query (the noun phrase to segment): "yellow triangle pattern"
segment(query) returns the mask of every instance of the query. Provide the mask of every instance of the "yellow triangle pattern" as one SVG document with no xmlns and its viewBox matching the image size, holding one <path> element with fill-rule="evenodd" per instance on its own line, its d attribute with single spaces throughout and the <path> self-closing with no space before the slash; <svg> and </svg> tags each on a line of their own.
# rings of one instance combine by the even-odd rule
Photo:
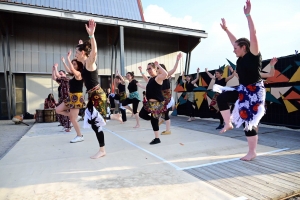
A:
<svg viewBox="0 0 300 200">
<path fill-rule="evenodd" d="M 228 77 L 228 73 L 229 65 L 228 65 L 224 68 L 222 78 L 227 78 Z"/>
<path fill-rule="evenodd" d="M 265 88 L 266 92 L 271 92 L 271 88 Z"/>
<path fill-rule="evenodd" d="M 199 109 L 204 99 L 204 94 L 207 92 L 195 92 L 195 101 L 198 108 Z"/>
<path fill-rule="evenodd" d="M 289 82 L 295 82 L 300 81 L 300 66 L 297 71 L 296 71 L 292 77 Z"/>
<path fill-rule="evenodd" d="M 296 111 L 298 111 L 298 110 L 293 104 L 288 101 L 290 100 L 284 100 L 284 96 L 281 95 L 281 97 L 285 105 L 288 112 L 289 113 Z"/>
</svg>

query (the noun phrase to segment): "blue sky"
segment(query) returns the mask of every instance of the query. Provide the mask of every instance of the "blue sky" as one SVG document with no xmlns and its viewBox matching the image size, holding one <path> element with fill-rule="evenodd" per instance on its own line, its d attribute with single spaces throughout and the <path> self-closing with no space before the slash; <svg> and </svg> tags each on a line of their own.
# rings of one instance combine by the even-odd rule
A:
<svg viewBox="0 0 300 200">
<path fill-rule="evenodd" d="M 191 58 L 190 73 L 194 73 L 199 66 L 202 72 L 206 68 L 211 70 L 219 67 L 219 65 L 227 64 L 226 57 L 235 64 L 237 58 L 233 52 L 233 48 L 226 34 L 220 27 L 221 18 L 225 18 L 227 22 L 227 26 L 237 38 L 244 37 L 249 38 L 249 31 L 246 17 L 244 16 L 243 7 L 245 4 L 245 0 L 186 0 L 182 1 L 174 0 L 142 0 L 145 19 L 146 21 L 190 28 L 204 30 L 208 33 L 208 38 L 202 40 L 202 42 L 193 50 Z M 252 7 L 251 14 L 256 28 L 260 51 L 264 60 L 274 57 L 279 57 L 294 54 L 296 49 L 300 51 L 300 0 L 251 0 Z"/>
</svg>

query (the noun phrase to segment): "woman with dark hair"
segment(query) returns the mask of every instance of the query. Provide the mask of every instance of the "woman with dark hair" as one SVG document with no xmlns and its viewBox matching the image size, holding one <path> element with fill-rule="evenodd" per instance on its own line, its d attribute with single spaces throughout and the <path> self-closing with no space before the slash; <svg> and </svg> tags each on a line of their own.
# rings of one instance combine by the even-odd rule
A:
<svg viewBox="0 0 300 200">
<path fill-rule="evenodd" d="M 69 94 L 69 79 L 66 75 L 65 71 L 62 70 L 58 71 L 57 70 L 58 64 L 55 64 L 52 69 L 52 79 L 56 81 L 60 86 L 58 87 L 60 88 L 59 95 L 60 96 L 58 105 L 60 105 L 64 100 L 68 98 Z M 59 122 L 63 127 L 63 128 L 66 132 L 70 132 L 71 130 L 71 122 L 68 116 L 57 114 L 57 117 Z"/>
<path fill-rule="evenodd" d="M 55 109 L 57 103 L 56 102 L 52 93 L 51 92 L 45 100 L 44 105 L 44 109 Z"/>
<path fill-rule="evenodd" d="M 231 33 L 226 25 L 225 19 L 222 19 L 221 27 L 227 34 L 234 48 L 234 52 L 238 58 L 236 72 L 239 79 L 239 85 L 236 89 L 236 91 L 228 91 L 228 88 L 220 89 L 216 88 L 215 91 L 225 91 L 218 96 L 217 100 L 219 108 L 225 122 L 225 126 L 219 133 L 223 133 L 233 128 L 232 122 L 238 127 L 243 124 L 248 143 L 249 149 L 247 155 L 241 158 L 241 160 L 250 161 L 256 157 L 256 150 L 258 139 L 257 131 L 256 129 L 260 120 L 265 113 L 265 108 L 264 106 L 266 93 L 263 82 L 260 75 L 262 64 L 262 57 L 259 48 L 254 24 L 250 14 L 251 8 L 250 0 L 247 0 L 243 10 L 248 22 L 250 37 L 250 41 L 244 37 L 237 40 L 235 36 Z M 228 103 L 235 102 L 234 109 L 231 116 Z"/>
<path fill-rule="evenodd" d="M 164 98 L 165 106 L 164 104 L 166 111 L 162 114 L 162 118 L 165 118 L 159 122 L 159 126 L 164 120 L 166 124 L 166 130 L 161 133 L 161 135 L 166 135 L 171 134 L 171 129 L 170 131 L 171 125 L 171 121 L 169 116 L 169 112 L 174 103 L 174 101 L 172 98 L 172 93 L 170 85 L 170 81 L 169 78 L 176 72 L 178 65 L 179 62 L 182 56 L 182 55 L 180 52 L 177 56 L 175 64 L 172 70 L 168 71 L 167 70 L 164 64 L 160 64 L 161 67 L 168 73 L 166 79 L 163 80 L 162 89 L 162 93 Z M 142 75 L 145 81 L 148 83 L 149 79 L 148 78 L 142 71 L 142 67 L 139 67 L 140 72 Z"/>
<path fill-rule="evenodd" d="M 84 141 L 84 137 L 81 133 L 79 125 L 77 120 L 79 111 L 81 108 L 85 107 L 84 97 L 82 87 L 83 89 L 83 80 L 81 74 L 83 67 L 82 63 L 77 61 L 76 59 L 70 60 L 71 53 L 71 49 L 67 55 L 68 62 L 69 66 L 66 64 L 64 59 L 62 56 L 62 60 L 66 70 L 71 76 L 73 76 L 69 81 L 69 94 L 68 98 L 63 101 L 56 109 L 56 113 L 69 117 L 75 129 L 76 133 L 77 134 L 75 138 L 70 141 L 70 143 L 75 143 Z"/>
<path fill-rule="evenodd" d="M 186 121 L 190 122 L 195 120 L 194 115 L 194 95 L 193 88 L 194 90 L 194 85 L 199 79 L 199 73 L 200 69 L 198 67 L 197 72 L 197 76 L 195 80 L 192 80 L 192 76 L 188 75 L 184 76 L 184 72 L 182 72 L 182 80 L 185 85 L 186 90 L 187 100 L 186 104 L 189 116 L 189 119 Z"/>
<path fill-rule="evenodd" d="M 146 94 L 147 102 L 144 103 L 143 107 L 140 112 L 139 115 L 142 119 L 150 121 L 154 132 L 155 138 L 150 143 L 150 145 L 157 144 L 161 142 L 159 138 L 159 119 L 160 117 L 166 110 L 164 102 L 164 98 L 162 92 L 162 85 L 168 74 L 158 63 L 156 60 L 155 64 L 153 63 L 149 63 L 147 70 L 149 74 L 151 77 L 148 81 L 146 87 Z M 145 87 L 141 86 L 139 86 L 143 88 Z M 151 114 L 151 116 L 148 115 Z"/>
<path fill-rule="evenodd" d="M 139 116 L 137 111 L 139 103 L 141 100 L 139 95 L 137 86 L 139 86 L 140 85 L 137 80 L 134 79 L 134 72 L 127 72 L 126 77 L 128 79 L 129 83 L 127 89 L 128 87 L 129 92 L 129 96 L 122 102 L 122 106 L 123 106 L 126 108 L 130 109 L 130 107 L 126 105 L 131 104 L 132 104 L 132 108 L 133 116 L 134 114 L 136 120 L 136 124 L 134 127 L 134 128 L 138 128 L 140 127 L 139 120 Z M 120 78 L 123 83 L 125 83 L 124 79 L 123 78 L 120 74 L 117 74 Z"/>
<path fill-rule="evenodd" d="M 76 50 L 76 58 L 79 62 L 83 63 L 83 69 L 81 75 L 84 81 L 88 95 L 89 101 L 87 105 L 87 109 L 85 111 L 84 123 L 84 127 L 88 127 L 86 123 L 90 124 L 96 135 L 100 148 L 98 152 L 90 158 L 96 159 L 106 155 L 105 147 L 104 134 L 102 130 L 102 126 L 106 124 L 105 120 L 107 112 L 107 101 L 106 94 L 100 86 L 98 78 L 98 72 L 96 64 L 97 54 L 97 45 L 94 34 L 96 28 L 96 24 L 94 20 L 90 19 L 87 26 L 87 23 L 85 27 L 90 39 L 90 40 L 77 45 Z M 111 119 L 115 119 L 122 122 L 121 115 L 110 115 Z"/>
<path fill-rule="evenodd" d="M 211 79 L 215 80 L 215 84 L 223 86 L 226 86 L 227 82 L 233 78 L 235 74 L 232 72 L 234 72 L 231 66 L 230 65 L 229 70 L 230 70 L 232 74 L 226 78 L 222 78 L 223 74 L 223 70 L 221 69 L 219 69 L 215 70 L 215 74 L 213 75 L 209 72 L 208 71 L 206 67 L 205 70 L 208 75 Z M 219 94 L 219 93 L 216 92 L 212 99 L 210 106 L 212 109 L 213 110 L 217 110 L 215 111 L 219 114 L 218 115 L 220 122 L 219 126 L 215 129 L 222 129 L 224 126 L 224 121 L 222 116 L 217 105 L 217 103 L 216 101 Z"/>
</svg>

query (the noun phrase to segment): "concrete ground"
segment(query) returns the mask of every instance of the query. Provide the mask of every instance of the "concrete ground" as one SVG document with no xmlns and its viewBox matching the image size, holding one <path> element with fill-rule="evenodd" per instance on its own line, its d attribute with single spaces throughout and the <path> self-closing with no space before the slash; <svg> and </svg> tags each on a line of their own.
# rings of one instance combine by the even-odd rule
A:
<svg viewBox="0 0 300 200">
<path fill-rule="evenodd" d="M 141 128 L 137 129 L 132 128 L 135 124 L 135 120 L 131 117 L 124 125 L 112 120 L 104 127 L 107 156 L 93 161 L 88 157 L 92 155 L 99 149 L 95 135 L 91 129 L 81 129 L 86 141 L 80 143 L 72 144 L 68 142 L 75 136 L 74 129 L 71 133 L 62 132 L 57 123 L 48 123 L 34 124 L 15 146 L 0 160 L 0 199 L 143 199 L 232 199 L 236 198 L 188 174 L 182 170 L 190 167 L 238 158 L 247 152 L 247 144 L 240 129 L 224 135 L 219 135 L 214 128 L 218 124 L 214 121 L 198 120 L 188 123 L 184 117 L 172 117 L 172 135 L 161 136 L 162 144 L 148 145 L 154 137 L 150 122 L 141 120 Z M 300 132 L 268 128 L 264 127 L 260 129 L 261 134 L 258 148 L 258 153 L 268 153 L 288 146 L 292 148 L 299 148 Z M 3 155 L 2 144 L 7 143 L 2 139 L 10 132 L 24 132 L 25 126 L 21 125 L 4 125 L 10 127 L 3 129 L 1 124 L 0 134 L 1 142 L 0 151 Z M 266 135 L 271 136 L 272 132 L 282 141 L 273 142 L 277 139 L 273 135 L 271 142 L 261 136 Z M 293 143 L 288 144 L 289 136 L 293 137 Z M 166 125 L 161 125 L 163 131 Z M 12 139 L 13 143 L 18 139 Z"/>
</svg>

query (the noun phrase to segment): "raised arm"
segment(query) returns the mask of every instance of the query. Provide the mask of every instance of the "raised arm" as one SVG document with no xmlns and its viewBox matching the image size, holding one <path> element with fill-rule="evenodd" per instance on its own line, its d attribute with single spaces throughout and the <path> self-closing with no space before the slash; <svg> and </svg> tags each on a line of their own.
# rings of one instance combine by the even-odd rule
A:
<svg viewBox="0 0 300 200">
<path fill-rule="evenodd" d="M 97 45 L 94 34 L 96 28 L 96 24 L 92 18 L 91 20 L 90 18 L 88 26 L 87 24 L 85 24 L 86 30 L 89 36 L 91 45 L 91 52 L 87 60 L 87 64 L 88 63 L 86 67 L 91 71 L 93 71 L 97 69 L 97 67 L 95 63 L 97 58 Z"/>
<path fill-rule="evenodd" d="M 168 71 L 168 76 L 170 76 L 175 73 L 176 69 L 177 71 L 178 64 L 182 56 L 182 55 L 180 52 L 177 56 L 177 58 L 174 66 L 172 70 Z"/>
<path fill-rule="evenodd" d="M 146 73 L 142 72 L 142 68 L 140 65 L 138 68 L 143 78 L 146 82 L 147 84 L 149 80 L 148 77 L 144 74 Z"/>
<path fill-rule="evenodd" d="M 156 60 L 154 63 L 157 68 L 158 74 L 155 79 L 155 80 L 158 84 L 162 84 L 163 81 L 167 78 L 168 74 L 168 72 L 161 67 Z"/>
<path fill-rule="evenodd" d="M 61 57 L 61 59 L 66 70 L 66 72 L 70 73 L 72 71 L 70 69 L 65 62 L 65 61 L 64 57 Z"/>
<path fill-rule="evenodd" d="M 222 23 L 220 24 L 222 29 L 226 32 L 229 38 L 232 45 L 234 46 L 236 40 L 237 40 L 235 36 L 231 33 L 226 25 L 226 22 L 224 18 L 221 18 Z"/>
<path fill-rule="evenodd" d="M 196 79 L 191 82 L 193 84 L 195 84 L 199 79 L 199 73 L 200 69 L 198 67 L 197 71 L 197 75 Z"/>
<path fill-rule="evenodd" d="M 54 67 L 54 71 L 56 78 L 61 78 L 61 77 L 57 69 L 58 65 L 56 62 L 53 67 Z"/>
<path fill-rule="evenodd" d="M 125 81 L 123 77 L 119 74 L 118 70 L 116 70 L 116 76 L 120 77 L 122 84 L 125 84 Z"/>
<path fill-rule="evenodd" d="M 278 61 L 276 57 L 272 58 L 272 59 L 268 65 L 270 65 L 271 69 L 269 73 L 262 73 L 260 72 L 261 77 L 264 78 L 273 77 L 275 74 L 275 67 L 274 69 L 276 62 L 277 64 L 277 60 Z"/>
<path fill-rule="evenodd" d="M 182 82 L 185 83 L 186 82 L 184 74 L 185 75 L 184 71 L 183 73 L 182 71 L 182 75 L 181 79 L 182 77 Z"/>
<path fill-rule="evenodd" d="M 55 67 L 53 65 L 52 70 L 52 78 L 55 82 L 57 78 L 55 74 Z"/>
<path fill-rule="evenodd" d="M 254 55 L 258 55 L 259 51 L 258 42 L 256 34 L 256 30 L 251 16 L 250 14 L 251 8 L 251 4 L 250 0 L 247 0 L 246 2 L 246 6 L 244 6 L 244 14 L 245 14 L 248 21 L 249 30 L 250 34 L 250 52 Z"/>
<path fill-rule="evenodd" d="M 235 71 L 233 69 L 230 65 L 229 70 L 230 70 L 232 74 L 226 78 L 225 77 L 225 82 L 227 82 L 232 79 L 235 75 L 233 72 Z"/>
<path fill-rule="evenodd" d="M 68 52 L 68 58 L 67 56 L 68 62 L 70 67 L 69 68 L 72 74 L 74 74 L 74 75 L 77 81 L 78 80 L 82 80 L 81 73 L 82 72 L 77 71 L 74 67 L 70 59 L 71 53 L 72 53 L 71 50 Z"/>
<path fill-rule="evenodd" d="M 206 67 L 205 70 L 208 75 L 211 79 L 215 79 L 215 76 L 213 75 L 209 72 L 208 73 L 208 69 Z"/>
<path fill-rule="evenodd" d="M 137 86 L 141 88 L 146 90 L 146 86 L 139 84 L 141 83 L 136 83 Z"/>
</svg>

